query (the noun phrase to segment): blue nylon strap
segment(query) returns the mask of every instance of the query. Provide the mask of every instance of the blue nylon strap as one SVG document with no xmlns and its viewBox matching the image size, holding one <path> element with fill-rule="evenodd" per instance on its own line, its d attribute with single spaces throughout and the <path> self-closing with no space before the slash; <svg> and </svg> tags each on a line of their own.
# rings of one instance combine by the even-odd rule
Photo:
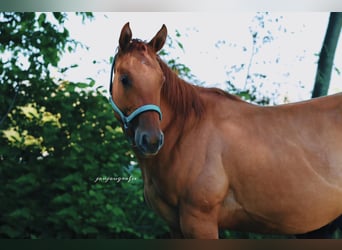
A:
<svg viewBox="0 0 342 250">
<path fill-rule="evenodd" d="M 125 129 L 127 129 L 129 125 L 129 124 L 133 119 L 139 115 L 144 112 L 150 111 L 154 111 L 158 113 L 159 115 L 159 119 L 162 120 L 162 113 L 159 107 L 155 105 L 151 104 L 144 105 L 140 107 L 135 110 L 129 115 L 128 116 L 124 115 L 117 105 L 116 105 L 111 96 L 109 97 L 109 101 L 114 111 L 118 113 L 124 125 Z"/>
</svg>

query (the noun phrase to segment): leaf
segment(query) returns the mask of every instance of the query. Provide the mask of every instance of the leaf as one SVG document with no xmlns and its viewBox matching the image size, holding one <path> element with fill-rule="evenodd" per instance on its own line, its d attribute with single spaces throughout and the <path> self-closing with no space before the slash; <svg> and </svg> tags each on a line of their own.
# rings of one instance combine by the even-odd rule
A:
<svg viewBox="0 0 342 250">
<path fill-rule="evenodd" d="M 78 172 L 70 174 L 60 180 L 64 183 L 65 186 L 76 185 L 80 185 L 82 182 L 82 175 Z"/>
<path fill-rule="evenodd" d="M 93 87 L 95 84 L 96 83 L 94 79 L 90 78 L 90 80 L 89 87 Z M 88 79 L 89 79 L 89 78 L 88 77 Z"/>
<path fill-rule="evenodd" d="M 80 82 L 76 83 L 76 85 L 77 87 L 82 89 L 87 88 L 90 86 L 88 85 L 90 84 Z"/>
<path fill-rule="evenodd" d="M 59 118 L 61 118 L 57 115 L 53 115 L 52 113 L 48 112 L 44 112 L 41 120 L 43 124 L 48 123 L 50 123 L 60 128 L 61 126 L 60 121 L 59 123 Z"/>
<path fill-rule="evenodd" d="M 77 219 L 79 217 L 77 213 L 74 208 L 68 207 L 66 208 L 65 208 L 57 212 L 57 215 L 65 219 L 69 219 L 69 221 L 72 219 Z"/>
<path fill-rule="evenodd" d="M 35 138 L 34 136 L 30 135 L 25 135 L 24 140 L 24 145 L 27 146 L 33 146 L 35 145 L 40 146 L 42 142 L 42 139 L 40 138 Z"/>
<path fill-rule="evenodd" d="M 55 18 L 60 24 L 64 22 L 65 18 L 64 14 L 63 14 L 59 12 L 53 12 L 53 15 Z"/>
<path fill-rule="evenodd" d="M 30 215 L 30 210 L 27 208 L 20 208 L 15 210 L 10 214 L 10 218 L 11 217 L 18 219 L 28 219 L 32 217 L 31 213 Z"/>
<path fill-rule="evenodd" d="M 0 231 L 4 234 L 8 236 L 8 237 L 14 239 L 12 238 L 16 238 L 19 237 L 21 233 L 19 233 L 21 232 L 8 225 L 4 225 L 0 227 Z"/>
<path fill-rule="evenodd" d="M 72 64 L 71 66 L 65 67 L 60 69 L 61 74 L 62 73 L 66 73 L 65 72 L 70 69 L 79 67 L 79 65 L 77 64 Z"/>
<path fill-rule="evenodd" d="M 176 31 L 176 37 L 181 37 L 181 35 L 179 31 L 177 29 Z"/>
<path fill-rule="evenodd" d="M 177 41 L 178 46 L 183 50 L 184 50 L 182 43 L 181 43 Z"/>
<path fill-rule="evenodd" d="M 90 226 L 83 228 L 82 231 L 83 234 L 98 234 L 99 230 L 97 228 Z"/>
<path fill-rule="evenodd" d="M 3 130 L 2 133 L 3 131 L 4 136 L 8 141 L 12 143 L 19 142 L 20 142 L 22 138 L 19 133 L 18 131 L 17 131 L 12 127 L 7 130 Z"/>
<path fill-rule="evenodd" d="M 46 15 L 47 14 L 43 13 L 39 15 L 38 22 L 39 26 L 43 27 L 41 26 L 45 23 L 46 19 Z"/>
<path fill-rule="evenodd" d="M 38 110 L 32 105 L 34 104 L 29 103 L 28 105 L 21 107 L 19 107 L 19 108 L 26 117 L 30 119 L 37 118 L 39 117 Z"/>
<path fill-rule="evenodd" d="M 36 181 L 36 176 L 32 173 L 28 173 L 30 174 L 23 175 L 19 177 L 15 180 L 15 183 L 21 185 L 35 185 Z"/>
<path fill-rule="evenodd" d="M 65 194 L 59 195 L 57 196 L 52 199 L 52 203 L 57 204 L 66 204 L 71 203 L 72 197 L 69 193 L 63 193 Z"/>
</svg>

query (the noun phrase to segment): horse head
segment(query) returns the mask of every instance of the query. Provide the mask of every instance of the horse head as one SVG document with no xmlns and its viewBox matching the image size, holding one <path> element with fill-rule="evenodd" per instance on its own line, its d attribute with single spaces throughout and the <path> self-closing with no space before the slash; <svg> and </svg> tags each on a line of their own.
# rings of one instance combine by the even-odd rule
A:
<svg viewBox="0 0 342 250">
<path fill-rule="evenodd" d="M 126 134 L 131 140 L 138 150 L 141 155 L 147 157 L 156 155 L 164 144 L 164 135 L 160 128 L 162 116 L 160 107 L 161 99 L 161 90 L 165 81 L 165 77 L 157 59 L 157 53 L 163 46 L 167 37 L 167 30 L 164 24 L 157 34 L 147 43 L 137 39 L 132 39 L 132 33 L 128 23 L 123 26 L 120 36 L 118 52 L 115 57 L 112 68 L 110 84 L 110 90 L 111 94 L 109 99 L 118 119 L 121 121 Z"/>
</svg>

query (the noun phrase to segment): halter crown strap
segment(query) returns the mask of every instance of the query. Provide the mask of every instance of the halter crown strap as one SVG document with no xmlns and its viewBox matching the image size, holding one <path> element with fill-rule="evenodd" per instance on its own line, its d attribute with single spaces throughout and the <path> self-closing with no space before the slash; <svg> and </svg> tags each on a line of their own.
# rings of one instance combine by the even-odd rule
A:
<svg viewBox="0 0 342 250">
<path fill-rule="evenodd" d="M 130 114 L 127 116 L 125 115 L 115 103 L 112 97 L 112 84 L 114 71 L 115 63 L 117 57 L 117 53 L 114 57 L 114 59 L 111 67 L 110 84 L 109 90 L 110 94 L 109 98 L 109 102 L 114 110 L 119 115 L 124 126 L 124 129 L 127 130 L 131 121 L 136 117 L 144 112 L 150 111 L 154 111 L 158 113 L 159 115 L 159 119 L 162 120 L 162 113 L 160 107 L 153 104 L 150 104 L 144 105 L 140 107 L 135 110 Z"/>
</svg>

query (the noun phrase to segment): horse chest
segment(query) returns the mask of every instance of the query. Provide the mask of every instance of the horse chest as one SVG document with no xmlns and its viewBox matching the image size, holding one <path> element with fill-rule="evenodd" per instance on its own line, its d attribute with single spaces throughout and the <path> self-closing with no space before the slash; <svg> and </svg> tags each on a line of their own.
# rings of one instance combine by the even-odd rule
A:
<svg viewBox="0 0 342 250">
<path fill-rule="evenodd" d="M 163 191 L 159 189 L 151 179 L 147 180 L 145 178 L 144 183 L 144 194 L 146 203 L 158 214 L 168 223 L 166 224 L 173 225 L 178 219 L 178 215 L 176 206 L 172 202 L 173 198 L 169 197 L 169 195 L 165 195 Z"/>
</svg>

